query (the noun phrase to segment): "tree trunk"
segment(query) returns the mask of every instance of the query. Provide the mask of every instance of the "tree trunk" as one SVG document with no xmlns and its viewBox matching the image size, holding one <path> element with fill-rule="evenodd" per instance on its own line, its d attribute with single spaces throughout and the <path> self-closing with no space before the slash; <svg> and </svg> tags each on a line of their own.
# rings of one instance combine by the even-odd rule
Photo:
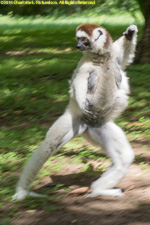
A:
<svg viewBox="0 0 150 225">
<path fill-rule="evenodd" d="M 150 63 L 150 0 L 144 0 L 144 10 L 145 24 L 143 36 L 139 43 L 138 44 L 137 48 L 137 52 L 135 60 L 135 63 L 139 63 L 143 64 Z"/>
</svg>

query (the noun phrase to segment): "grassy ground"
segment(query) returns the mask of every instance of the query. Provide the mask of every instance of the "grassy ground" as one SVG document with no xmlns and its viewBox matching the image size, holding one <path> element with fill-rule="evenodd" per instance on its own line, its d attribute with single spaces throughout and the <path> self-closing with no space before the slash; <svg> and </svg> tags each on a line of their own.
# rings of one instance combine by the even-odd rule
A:
<svg viewBox="0 0 150 225">
<path fill-rule="evenodd" d="M 92 19 L 79 18 L 61 18 L 57 20 L 54 18 L 18 18 L 0 17 L 0 86 L 0 122 L 1 126 L 0 135 L 0 165 L 1 185 L 0 194 L 0 206 L 11 205 L 9 209 L 5 211 L 2 217 L 2 225 L 10 224 L 21 204 L 22 204 L 30 210 L 37 210 L 39 206 L 44 210 L 56 211 L 55 205 L 47 207 L 47 200 L 28 199 L 23 203 L 17 203 L 12 206 L 11 200 L 19 174 L 25 162 L 40 143 L 49 127 L 63 112 L 68 101 L 68 82 L 77 63 L 82 54 L 75 50 L 75 29 L 78 24 L 87 22 L 94 23 L 99 23 L 108 29 L 114 39 L 118 38 L 129 24 L 137 23 L 141 37 L 142 25 L 142 18 L 136 23 L 129 14 L 109 17 L 108 15 L 97 18 L 89 17 Z M 128 135 L 130 141 L 136 140 L 144 142 L 146 148 L 150 139 L 150 112 L 149 108 L 150 102 L 150 65 L 133 65 L 128 70 L 128 76 L 130 77 L 131 91 L 131 95 L 128 109 L 124 113 L 117 121 Z M 67 164 L 79 165 L 81 173 L 86 171 L 91 181 L 94 173 L 95 177 L 105 170 L 111 162 L 85 143 L 82 138 L 77 138 L 62 148 L 58 155 L 51 158 L 46 164 L 40 173 L 33 186 L 38 185 L 44 177 L 64 169 Z M 68 187 L 64 187 L 62 183 L 58 183 L 51 191 L 57 190 L 62 188 L 69 191 Z M 91 160 L 100 165 L 94 169 Z M 140 161 L 141 165 L 145 167 L 145 162 Z M 47 194 L 51 192 L 46 189 Z"/>
</svg>

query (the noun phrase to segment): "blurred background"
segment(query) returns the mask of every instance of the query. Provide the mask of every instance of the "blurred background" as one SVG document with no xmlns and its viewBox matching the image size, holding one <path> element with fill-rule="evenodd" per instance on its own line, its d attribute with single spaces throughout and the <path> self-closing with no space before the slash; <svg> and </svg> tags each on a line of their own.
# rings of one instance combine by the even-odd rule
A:
<svg viewBox="0 0 150 225">
<path fill-rule="evenodd" d="M 0 204 L 4 205 L 9 202 L 14 191 L 15 185 L 18 179 L 18 175 L 24 163 L 38 146 L 44 137 L 49 127 L 63 112 L 68 102 L 68 83 L 77 64 L 83 53 L 76 51 L 75 29 L 79 24 L 88 23 L 94 23 L 105 27 L 110 33 L 114 40 L 120 37 L 130 24 L 134 24 L 138 26 L 138 42 L 135 61 L 127 70 L 130 81 L 131 93 L 128 107 L 121 117 L 116 120 L 117 124 L 123 128 L 131 142 L 136 141 L 146 148 L 148 148 L 150 141 L 150 13 L 150 0 L 97 0 L 95 5 L 32 5 L 0 5 L 0 110 L 0 149 L 1 153 L 0 158 L 0 171 L 2 179 L 2 187 L 0 194 L 2 200 Z M 75 150 L 80 150 L 79 155 L 81 159 L 92 155 L 90 147 L 81 148 L 82 138 L 79 138 L 64 147 L 63 150 L 72 149 L 72 157 L 76 157 Z M 3 217 L 4 224 L 9 224 L 12 219 L 12 213 L 18 210 L 10 206 L 10 211 L 6 211 L 8 219 Z M 49 166 L 43 168 L 42 177 L 50 173 Z M 59 161 L 55 166 L 56 171 L 62 168 Z M 144 166 L 148 164 L 144 159 L 139 162 Z M 87 169 L 83 160 L 85 170 Z M 51 164 L 53 159 L 48 163 Z M 40 176 L 36 179 L 41 179 Z M 102 172 L 104 168 L 101 167 Z"/>
</svg>

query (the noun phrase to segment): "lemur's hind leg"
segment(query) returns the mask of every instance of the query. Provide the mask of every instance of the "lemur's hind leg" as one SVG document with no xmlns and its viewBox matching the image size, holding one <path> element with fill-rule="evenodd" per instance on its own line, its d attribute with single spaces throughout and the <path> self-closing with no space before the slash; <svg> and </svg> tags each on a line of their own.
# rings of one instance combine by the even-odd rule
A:
<svg viewBox="0 0 150 225">
<path fill-rule="evenodd" d="M 13 197 L 14 200 L 24 199 L 26 195 L 35 196 L 40 196 L 37 194 L 32 192 L 28 192 L 28 190 L 32 182 L 45 162 L 47 161 L 49 157 L 58 151 L 61 147 L 75 136 L 77 136 L 83 132 L 84 132 L 85 128 L 84 126 L 80 125 L 80 120 L 72 115 L 68 109 L 52 126 L 49 130 L 47 134 L 45 139 L 31 157 L 28 162 L 25 166 L 23 171 L 20 177 L 20 179 L 17 185 L 16 192 L 16 193 Z"/>
<path fill-rule="evenodd" d="M 122 193 L 121 189 L 114 189 L 114 188 L 121 180 L 126 174 L 134 158 L 134 154 L 130 145 L 122 129 L 112 122 L 107 122 L 100 127 L 98 128 L 89 128 L 88 130 L 88 134 L 93 141 L 94 141 L 96 145 L 99 144 L 110 158 L 111 158 L 112 162 L 112 166 L 98 179 L 94 182 L 92 183 L 91 187 L 92 193 L 88 196 L 91 197 L 102 195 L 120 196 L 123 194 Z"/>
</svg>

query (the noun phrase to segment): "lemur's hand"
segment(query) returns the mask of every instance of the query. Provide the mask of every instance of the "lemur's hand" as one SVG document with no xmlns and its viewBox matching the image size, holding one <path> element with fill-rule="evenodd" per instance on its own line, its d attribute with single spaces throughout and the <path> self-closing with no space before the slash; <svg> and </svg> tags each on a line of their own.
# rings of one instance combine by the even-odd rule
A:
<svg viewBox="0 0 150 225">
<path fill-rule="evenodd" d="M 132 40 L 132 37 L 137 34 L 138 30 L 136 25 L 130 25 L 123 34 L 127 39 L 128 40 Z"/>
</svg>

